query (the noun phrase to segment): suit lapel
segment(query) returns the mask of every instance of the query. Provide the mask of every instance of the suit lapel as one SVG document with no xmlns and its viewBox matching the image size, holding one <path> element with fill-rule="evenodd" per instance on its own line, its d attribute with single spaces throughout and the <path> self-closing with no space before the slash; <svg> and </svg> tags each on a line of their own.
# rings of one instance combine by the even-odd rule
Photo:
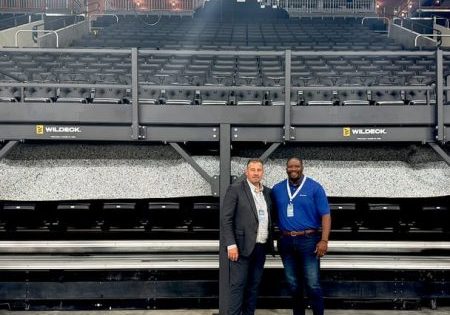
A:
<svg viewBox="0 0 450 315">
<path fill-rule="evenodd" d="M 253 213 L 256 219 L 257 221 L 258 219 L 258 218 L 256 206 L 254 201 L 253 196 L 248 183 L 246 179 L 245 179 L 242 181 L 243 189 L 245 192 L 247 197 Z"/>
</svg>

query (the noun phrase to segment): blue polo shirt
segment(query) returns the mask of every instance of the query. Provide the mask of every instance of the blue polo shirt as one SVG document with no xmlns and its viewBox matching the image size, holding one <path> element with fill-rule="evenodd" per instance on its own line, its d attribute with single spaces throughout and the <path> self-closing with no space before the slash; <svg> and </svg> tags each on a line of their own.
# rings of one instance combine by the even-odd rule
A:
<svg viewBox="0 0 450 315">
<path fill-rule="evenodd" d="M 308 229 L 319 229 L 321 225 L 322 216 L 330 213 L 330 210 L 326 194 L 323 188 L 319 183 L 308 177 L 306 177 L 305 182 L 299 192 L 292 201 L 294 210 L 294 216 L 288 217 L 287 213 L 287 208 L 290 200 L 288 195 L 286 183 L 288 179 L 282 181 L 276 184 L 272 189 L 272 195 L 273 201 L 278 213 L 278 222 L 280 230 L 285 231 L 302 231 Z M 297 187 L 289 182 L 289 187 L 291 191 L 291 195 L 294 195 Z"/>
</svg>

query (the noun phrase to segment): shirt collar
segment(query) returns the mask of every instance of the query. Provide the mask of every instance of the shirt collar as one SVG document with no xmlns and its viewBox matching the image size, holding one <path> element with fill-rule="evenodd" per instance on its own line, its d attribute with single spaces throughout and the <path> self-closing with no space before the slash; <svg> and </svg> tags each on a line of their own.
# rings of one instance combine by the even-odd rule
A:
<svg viewBox="0 0 450 315">
<path fill-rule="evenodd" d="M 301 175 L 300 179 L 299 180 L 299 185 L 295 185 L 289 180 L 289 178 L 287 179 L 290 187 L 293 188 L 295 188 L 300 187 L 298 186 L 302 183 L 304 176 L 305 175 Z"/>
<path fill-rule="evenodd" d="M 247 179 L 246 180 L 249 186 L 251 191 L 253 192 L 251 193 L 256 193 L 263 192 L 264 188 L 264 187 L 260 182 L 260 187 L 258 187 L 254 185 Z"/>
</svg>

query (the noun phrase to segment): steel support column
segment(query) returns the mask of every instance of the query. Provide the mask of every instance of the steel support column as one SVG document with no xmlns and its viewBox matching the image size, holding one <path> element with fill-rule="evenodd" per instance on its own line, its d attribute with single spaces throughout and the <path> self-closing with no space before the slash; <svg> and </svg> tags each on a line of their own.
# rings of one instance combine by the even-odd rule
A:
<svg viewBox="0 0 450 315">
<path fill-rule="evenodd" d="M 8 141 L 5 145 L 5 146 L 0 149 L 0 159 L 7 155 L 18 143 L 20 141 Z"/>
<path fill-rule="evenodd" d="M 132 133 L 131 138 L 138 141 L 140 132 L 139 131 L 139 113 L 138 90 L 138 48 L 131 48 L 131 59 L 132 81 L 132 127 L 131 125 Z"/>
<path fill-rule="evenodd" d="M 223 203 L 226 191 L 231 181 L 231 128 L 230 124 L 221 124 L 220 127 L 220 197 L 220 217 L 222 217 Z M 220 235 L 219 258 L 219 314 L 226 315 L 227 313 L 229 302 L 229 262 L 225 246 L 223 244 L 222 233 L 223 233 L 221 228 Z"/>
<path fill-rule="evenodd" d="M 437 126 L 436 140 L 445 143 L 446 139 L 445 140 L 445 136 L 444 127 L 445 129 L 444 120 L 444 110 L 443 93 L 444 95 L 443 88 L 443 53 L 441 49 L 437 47 L 436 54 L 436 102 L 437 100 L 436 107 L 436 116 Z"/>
<path fill-rule="evenodd" d="M 291 132 L 291 96 L 290 98 L 291 92 L 291 50 L 286 50 L 285 55 L 285 102 L 284 125 L 284 141 L 288 141 L 294 138 Z"/>
</svg>

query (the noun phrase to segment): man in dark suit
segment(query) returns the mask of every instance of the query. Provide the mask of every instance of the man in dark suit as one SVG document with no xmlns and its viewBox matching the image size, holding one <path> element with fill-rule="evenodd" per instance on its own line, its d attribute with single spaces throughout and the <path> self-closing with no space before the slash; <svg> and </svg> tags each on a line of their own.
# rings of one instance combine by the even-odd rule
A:
<svg viewBox="0 0 450 315">
<path fill-rule="evenodd" d="M 262 185 L 261 181 L 264 173 L 262 160 L 257 159 L 250 159 L 245 170 L 246 180 L 231 185 L 228 189 L 224 199 L 222 212 L 221 227 L 229 261 L 230 299 L 228 315 L 253 315 L 255 311 L 258 289 L 263 274 L 266 252 L 273 249 L 273 244 L 271 230 L 271 207 L 270 189 Z"/>
</svg>

